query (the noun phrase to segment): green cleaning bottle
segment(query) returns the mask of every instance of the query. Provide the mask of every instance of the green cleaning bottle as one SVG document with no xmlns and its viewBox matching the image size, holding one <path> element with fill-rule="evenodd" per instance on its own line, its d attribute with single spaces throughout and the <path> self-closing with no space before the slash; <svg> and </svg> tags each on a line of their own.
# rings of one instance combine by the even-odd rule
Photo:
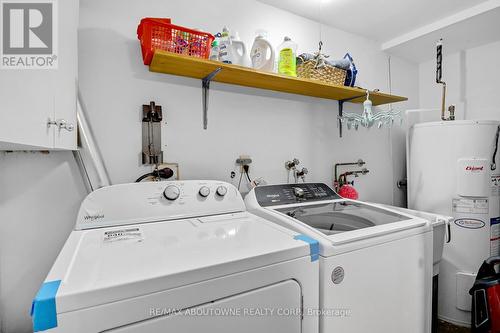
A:
<svg viewBox="0 0 500 333">
<path fill-rule="evenodd" d="M 290 37 L 285 37 L 283 42 L 278 48 L 278 73 L 290 76 L 297 77 L 296 70 L 296 54 L 298 46 L 297 43 L 293 42 Z"/>
</svg>

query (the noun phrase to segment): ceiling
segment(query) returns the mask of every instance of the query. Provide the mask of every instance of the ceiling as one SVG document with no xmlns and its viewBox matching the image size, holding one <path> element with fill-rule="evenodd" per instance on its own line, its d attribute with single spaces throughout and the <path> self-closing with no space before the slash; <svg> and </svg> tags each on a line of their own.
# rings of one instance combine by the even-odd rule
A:
<svg viewBox="0 0 500 333">
<path fill-rule="evenodd" d="M 488 1 L 489 0 L 381 0 L 377 1 L 371 0 L 257 0 L 265 3 L 326 24 L 337 28 L 382 42 L 388 41 L 401 35 L 469 8 Z"/>
<path fill-rule="evenodd" d="M 461 20 L 448 22 L 435 27 L 426 27 L 420 31 L 407 35 L 403 35 L 395 40 L 382 44 L 382 50 L 394 55 L 419 63 L 435 58 L 436 41 L 442 38 L 444 42 L 443 47 L 444 54 L 451 54 L 500 40 L 500 7 L 499 7 L 468 17 L 463 17 Z"/>
</svg>

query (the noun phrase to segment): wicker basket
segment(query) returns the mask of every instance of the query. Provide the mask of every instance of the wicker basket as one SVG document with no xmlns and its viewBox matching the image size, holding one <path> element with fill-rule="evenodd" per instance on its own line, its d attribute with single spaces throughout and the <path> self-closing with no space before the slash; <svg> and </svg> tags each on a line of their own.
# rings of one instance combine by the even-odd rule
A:
<svg viewBox="0 0 500 333">
<path fill-rule="evenodd" d="M 340 86 L 344 86 L 346 78 L 347 71 L 330 65 L 326 63 L 323 63 L 323 66 L 317 66 L 317 61 L 313 59 L 301 63 L 297 65 L 297 76 L 301 78 L 316 80 L 331 84 Z"/>
</svg>

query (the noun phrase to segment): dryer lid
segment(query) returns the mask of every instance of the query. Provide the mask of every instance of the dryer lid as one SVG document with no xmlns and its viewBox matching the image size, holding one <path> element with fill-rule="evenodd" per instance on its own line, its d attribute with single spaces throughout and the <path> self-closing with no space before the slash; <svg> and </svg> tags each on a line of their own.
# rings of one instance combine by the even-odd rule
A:
<svg viewBox="0 0 500 333">
<path fill-rule="evenodd" d="M 58 313 L 69 311 L 139 296 L 262 267 L 310 255 L 310 244 L 293 238 L 298 234 L 246 212 L 240 212 L 215 216 L 93 229 L 73 231 L 58 257 L 45 282 L 62 280 L 56 295 Z"/>
</svg>

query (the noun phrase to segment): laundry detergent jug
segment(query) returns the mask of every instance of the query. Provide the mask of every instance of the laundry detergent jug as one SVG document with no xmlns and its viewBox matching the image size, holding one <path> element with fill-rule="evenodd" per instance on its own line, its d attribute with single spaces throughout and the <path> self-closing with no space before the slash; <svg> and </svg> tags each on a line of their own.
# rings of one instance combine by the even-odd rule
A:
<svg viewBox="0 0 500 333">
<path fill-rule="evenodd" d="M 268 34 L 264 31 L 257 31 L 255 40 L 251 50 L 251 57 L 252 67 L 259 70 L 273 72 L 274 68 L 275 58 L 275 53 L 273 48 L 270 42 L 266 38 Z"/>
<path fill-rule="evenodd" d="M 238 32 L 233 33 L 235 34 L 231 34 L 231 40 L 230 51 L 232 63 L 237 65 L 246 66 L 247 64 L 247 51 L 246 46 L 244 42 L 240 40 Z"/>
<path fill-rule="evenodd" d="M 470 291 L 472 299 L 471 333 L 500 333 L 500 273 L 495 272 L 495 266 L 500 264 L 500 256 L 489 257 L 482 265 L 476 277 L 476 281 Z"/>
</svg>

